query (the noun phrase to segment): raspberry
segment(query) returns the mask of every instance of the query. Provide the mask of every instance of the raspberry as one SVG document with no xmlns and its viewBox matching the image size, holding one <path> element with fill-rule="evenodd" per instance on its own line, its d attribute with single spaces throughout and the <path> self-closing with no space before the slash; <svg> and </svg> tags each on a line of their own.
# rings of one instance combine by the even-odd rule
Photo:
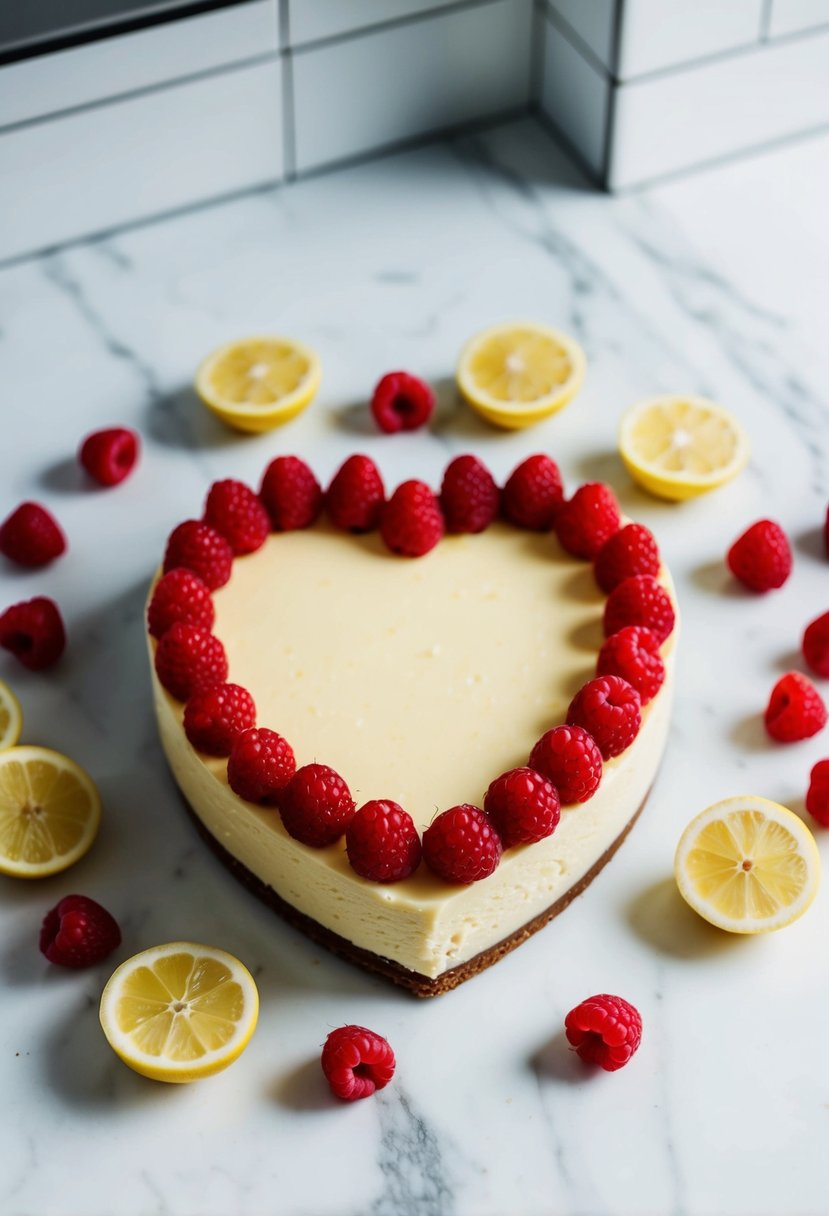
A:
<svg viewBox="0 0 829 1216">
<path fill-rule="evenodd" d="M 223 586 L 229 581 L 232 569 L 233 551 L 227 540 L 210 525 L 202 521 L 188 520 L 178 525 L 170 535 L 166 548 L 163 566 L 164 574 L 177 567 L 183 567 L 196 573 L 211 591 Z"/>
<path fill-rule="evenodd" d="M 272 528 L 276 531 L 286 531 L 307 528 L 316 520 L 322 508 L 323 496 L 321 486 L 307 464 L 297 456 L 281 456 L 274 459 L 266 469 L 260 489 L 260 497 L 270 518 Z"/>
<path fill-rule="evenodd" d="M 147 613 L 149 633 L 158 639 L 175 623 L 180 621 L 194 625 L 209 632 L 214 624 L 215 612 L 209 589 L 197 575 L 188 569 L 182 567 L 171 570 L 160 579 L 156 586 Z"/>
<path fill-rule="evenodd" d="M 121 944 L 121 933 L 118 924 L 108 911 L 95 901 L 82 895 L 67 895 L 47 913 L 40 930 L 39 949 L 51 963 L 74 969 L 89 967 L 101 961 Z"/>
<path fill-rule="evenodd" d="M 66 634 L 59 610 L 54 601 L 46 597 L 37 597 L 11 606 L 0 615 L 0 647 L 10 651 L 23 665 L 31 670 L 42 670 L 55 664 L 62 654 L 66 644 Z"/>
<path fill-rule="evenodd" d="M 504 487 L 501 498 L 501 506 L 504 517 L 515 526 L 536 531 L 548 531 L 552 529 L 556 514 L 564 498 L 562 478 L 558 466 L 551 458 L 543 454 L 536 454 L 527 458 L 511 473 Z"/>
<path fill-rule="evenodd" d="M 67 544 L 65 536 L 53 516 L 40 504 L 33 502 L 23 502 L 7 518 L 0 527 L 0 552 L 18 565 L 33 568 L 43 566 L 58 557 L 66 550 Z"/>
<path fill-rule="evenodd" d="M 813 766 L 810 776 L 810 783 L 805 802 L 807 811 L 824 827 L 829 827 L 829 760 L 821 760 Z"/>
<path fill-rule="evenodd" d="M 86 437 L 81 446 L 78 455 L 79 461 L 90 477 L 105 487 L 112 487 L 120 483 L 131 473 L 139 457 L 140 443 L 138 435 L 133 431 L 126 428 L 117 427 L 97 431 Z"/>
<path fill-rule="evenodd" d="M 612 591 L 606 602 L 603 620 L 604 636 L 609 636 L 618 632 L 627 625 L 637 625 L 646 627 L 655 635 L 661 645 L 672 632 L 675 624 L 675 613 L 670 597 L 663 587 L 650 575 L 636 575 L 624 580 Z"/>
<path fill-rule="evenodd" d="M 263 805 L 275 805 L 278 796 L 288 783 L 296 771 L 296 764 L 293 750 L 284 738 L 268 728 L 251 728 L 240 733 L 233 741 L 228 762 L 227 774 L 230 787 L 241 798 Z"/>
<path fill-rule="evenodd" d="M 183 722 L 185 734 L 194 748 L 206 754 L 214 756 L 229 756 L 235 739 L 241 733 L 255 726 L 256 708 L 251 694 L 241 686 L 230 683 L 222 683 L 198 690 L 188 700 L 184 711 Z"/>
<path fill-rule="evenodd" d="M 536 842 L 550 836 L 558 825 L 560 817 L 559 795 L 553 785 L 539 772 L 527 767 L 519 767 L 502 774 L 491 783 L 484 798 L 484 810 L 495 825 L 504 848 Z"/>
<path fill-rule="evenodd" d="M 208 494 L 205 506 L 204 519 L 228 541 L 235 555 L 243 555 L 256 551 L 263 545 L 270 530 L 270 519 L 258 496 L 245 484 L 237 480 L 229 479 L 213 483 Z"/>
<path fill-rule="evenodd" d="M 650 629 L 639 626 L 626 626 L 606 640 L 599 653 L 597 664 L 597 675 L 615 675 L 621 677 L 634 687 L 639 694 L 643 705 L 652 700 L 664 682 L 665 667 L 659 651 L 659 641 Z"/>
<path fill-rule="evenodd" d="M 807 626 L 802 639 L 802 651 L 807 664 L 818 676 L 829 677 L 829 611 L 814 620 Z"/>
<path fill-rule="evenodd" d="M 415 430 L 427 423 L 435 406 L 435 394 L 426 382 L 404 371 L 385 374 L 375 388 L 371 402 L 371 411 L 378 426 L 385 433 Z"/>
<path fill-rule="evenodd" d="M 555 527 L 560 544 L 571 555 L 591 560 L 595 558 L 608 540 L 620 529 L 621 519 L 618 505 L 612 490 L 603 483 L 586 483 L 577 490 L 571 499 L 562 505 L 556 516 Z"/>
<path fill-rule="evenodd" d="M 726 556 L 726 562 L 733 575 L 748 589 L 758 593 L 762 593 L 781 587 L 789 577 L 792 567 L 792 552 L 786 535 L 777 523 L 764 519 L 755 523 L 734 542 Z"/>
<path fill-rule="evenodd" d="M 642 1033 L 642 1019 L 637 1009 L 621 997 L 601 993 L 586 999 L 568 1013 L 565 1019 L 565 1031 L 568 1040 L 582 1060 L 589 1064 L 595 1064 L 607 1071 L 615 1071 L 627 1064 L 640 1045 Z"/>
<path fill-rule="evenodd" d="M 502 842 L 494 824 L 482 810 L 470 804 L 462 804 L 451 808 L 438 815 L 423 834 L 423 855 L 428 866 L 437 876 L 450 883 L 468 884 L 487 877 L 497 868 L 502 852 Z"/>
<path fill-rule="evenodd" d="M 409 557 L 418 557 L 426 554 L 440 541 L 444 531 L 444 521 L 434 494 L 426 484 L 417 480 L 410 480 L 400 484 L 383 508 L 380 521 L 380 532 L 385 543 L 392 552 Z"/>
<path fill-rule="evenodd" d="M 347 1025 L 331 1031 L 327 1038 L 321 1054 L 321 1066 L 330 1087 L 335 1096 L 346 1101 L 353 1101 L 370 1096 L 377 1090 L 384 1088 L 392 1078 L 395 1070 L 395 1058 L 389 1043 L 378 1034 L 361 1026 Z"/>
<path fill-rule="evenodd" d="M 603 766 L 601 754 L 595 740 L 583 727 L 562 725 L 547 731 L 536 743 L 529 758 L 529 766 L 547 778 L 557 790 L 562 804 L 584 803 L 593 795 L 600 784 Z"/>
<path fill-rule="evenodd" d="M 827 720 L 827 711 L 824 703 L 816 688 L 807 677 L 797 672 L 789 672 L 779 679 L 773 688 L 764 717 L 765 725 L 770 736 L 780 742 L 793 742 L 812 737 L 823 728 Z"/>
<path fill-rule="evenodd" d="M 346 831 L 346 846 L 349 862 L 357 874 L 371 881 L 385 883 L 397 882 L 410 876 L 417 868 L 421 859 L 421 842 L 411 816 L 395 802 L 386 800 L 373 800 L 366 803 L 356 811 Z"/>
<path fill-rule="evenodd" d="M 298 769 L 285 788 L 279 800 L 279 805 L 283 824 L 292 837 L 312 847 L 321 848 L 333 843 L 343 835 L 354 815 L 355 803 L 343 778 L 328 766 L 312 763 Z"/>
<path fill-rule="evenodd" d="M 444 474 L 440 496 L 441 507 L 445 518 L 447 531 L 451 533 L 479 533 L 489 526 L 497 516 L 500 496 L 498 488 L 488 469 L 474 455 L 461 455 L 451 461 Z"/>
<path fill-rule="evenodd" d="M 326 510 L 331 521 L 336 527 L 355 533 L 367 532 L 377 527 L 385 497 L 383 481 L 375 463 L 367 455 L 355 454 L 347 459 L 334 476 L 326 494 Z"/>
<path fill-rule="evenodd" d="M 155 659 L 155 670 L 162 685 L 172 696 L 181 701 L 187 701 L 196 691 L 226 682 L 228 671 L 228 663 L 222 642 L 207 631 L 187 623 L 177 621 L 163 636 L 157 644 Z"/>
<path fill-rule="evenodd" d="M 598 585 L 607 594 L 628 577 L 639 575 L 657 576 L 660 568 L 660 558 L 656 541 L 648 528 L 639 524 L 628 524 L 605 541 L 595 558 L 594 571 Z"/>
<path fill-rule="evenodd" d="M 567 713 L 567 724 L 579 725 L 588 730 L 596 742 L 605 761 L 623 752 L 633 741 L 638 733 L 641 723 L 641 700 L 638 692 L 624 679 L 615 675 L 606 675 L 589 680 L 573 698 Z"/>
</svg>

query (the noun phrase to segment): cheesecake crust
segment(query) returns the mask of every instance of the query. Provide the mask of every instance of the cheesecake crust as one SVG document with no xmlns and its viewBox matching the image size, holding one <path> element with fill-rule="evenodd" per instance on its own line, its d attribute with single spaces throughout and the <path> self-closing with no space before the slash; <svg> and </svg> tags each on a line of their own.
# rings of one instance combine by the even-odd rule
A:
<svg viewBox="0 0 829 1216">
<path fill-rule="evenodd" d="M 355 965 L 385 978 L 420 998 L 434 997 L 453 989 L 497 962 L 545 926 L 583 892 L 614 855 L 624 841 L 641 813 L 649 795 L 650 789 L 626 826 L 590 869 L 550 906 L 506 938 L 462 963 L 433 978 L 411 971 L 395 962 L 355 945 L 298 910 L 280 896 L 229 852 L 211 833 L 182 794 L 182 800 L 199 833 L 217 857 L 241 883 L 293 927 L 334 954 Z"/>
</svg>

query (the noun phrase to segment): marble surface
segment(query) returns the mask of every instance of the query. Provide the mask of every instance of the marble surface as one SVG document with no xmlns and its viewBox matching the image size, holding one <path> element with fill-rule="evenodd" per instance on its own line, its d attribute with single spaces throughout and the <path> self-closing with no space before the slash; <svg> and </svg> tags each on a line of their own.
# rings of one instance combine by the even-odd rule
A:
<svg viewBox="0 0 829 1216">
<path fill-rule="evenodd" d="M 770 938 L 731 939 L 702 924 L 679 902 L 670 877 L 674 846 L 685 821 L 715 798 L 756 791 L 801 811 L 810 765 L 829 750 L 825 736 L 790 748 L 770 745 L 758 717 L 775 678 L 799 662 L 802 626 L 829 605 L 819 527 L 829 494 L 824 300 L 829 251 L 820 183 L 829 184 L 829 140 L 815 141 L 620 200 L 594 194 L 530 121 L 375 162 L 277 192 L 264 192 L 22 263 L 0 272 L 0 380 L 2 384 L 1 515 L 26 496 L 48 503 L 69 532 L 70 554 L 40 574 L 0 570 L 3 604 L 44 592 L 61 603 L 71 643 L 55 673 L 31 676 L 0 655 L 0 674 L 17 688 L 26 712 L 26 738 L 70 752 L 96 776 L 106 808 L 96 847 L 74 871 L 36 885 L 1 881 L 0 1209 L 9 1216 L 229 1216 L 354 1214 L 440 1216 L 646 1216 L 805 1216 L 825 1212 L 829 1091 L 825 1047 L 827 893 L 798 924 Z M 325 478 L 354 449 L 372 453 L 390 482 L 417 474 L 436 483 L 450 454 L 480 452 L 500 478 L 533 449 L 553 452 L 569 482 L 610 479 L 628 512 L 654 527 L 677 581 L 684 618 L 677 711 L 668 755 L 644 816 L 615 861 L 565 915 L 496 967 L 446 997 L 423 1004 L 321 953 L 246 894 L 201 846 L 182 811 L 156 744 L 140 619 L 147 580 L 173 523 L 197 512 L 210 480 L 228 474 L 255 480 L 273 453 L 297 451 Z M 245 1056 L 225 1074 L 192 1087 L 168 1088 L 135 1077 L 109 1052 L 95 1009 L 109 963 L 77 975 L 48 967 L 35 948 L 42 913 L 70 890 L 98 897 L 123 924 L 121 958 L 155 942 L 186 937 L 228 947 L 253 968 L 263 997 L 259 1028 Z M 479 326 L 521 314 L 561 324 L 586 345 L 590 374 L 580 398 L 560 416 L 523 435 L 493 433 L 454 400 L 450 377 L 460 343 Z M 614 453 L 617 418 L 634 399 L 663 390 L 704 391 L 731 405 L 753 436 L 752 465 L 732 487 L 681 507 L 658 504 L 633 488 Z M 199 357 L 229 336 L 270 329 L 298 334 L 321 351 L 326 379 L 316 406 L 284 430 L 256 439 L 232 436 L 200 410 L 188 385 Z M 621 992 L 642 1009 L 644 1044 L 631 1066 L 616 1075 L 589 1075 L 565 1048 L 563 1014 L 593 991 Z M 372 1026 L 390 1038 L 400 1061 L 394 1083 L 378 1098 L 343 1108 L 327 1096 L 316 1061 L 327 1030 L 350 1020 Z M 780 519 L 793 537 L 796 571 L 785 589 L 764 599 L 741 594 L 725 573 L 721 554 L 740 529 L 764 514 Z M 394 364 L 415 367 L 440 384 L 440 415 L 431 431 L 396 439 L 376 435 L 363 406 L 376 376 Z M 81 481 L 71 457 L 81 434 L 118 421 L 140 429 L 146 447 L 139 472 L 116 491 L 95 491 Z"/>
</svg>

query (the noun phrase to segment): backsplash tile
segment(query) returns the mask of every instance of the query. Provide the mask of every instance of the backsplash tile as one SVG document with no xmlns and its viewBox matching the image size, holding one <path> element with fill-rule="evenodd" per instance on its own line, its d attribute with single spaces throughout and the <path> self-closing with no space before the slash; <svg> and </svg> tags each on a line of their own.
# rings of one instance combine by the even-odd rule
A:
<svg viewBox="0 0 829 1216">
<path fill-rule="evenodd" d="M 541 95 L 541 108 L 543 113 L 563 135 L 588 168 L 593 176 L 599 178 L 603 175 L 610 81 L 598 70 L 547 19 L 544 34 L 545 40 Z"/>
<path fill-rule="evenodd" d="M 573 31 L 584 44 L 609 71 L 614 72 L 614 27 L 617 7 L 624 4 L 625 0 L 546 0 L 547 8 L 551 11 Z"/>
<path fill-rule="evenodd" d="M 803 31 L 829 23 L 829 0 L 772 0 L 769 28 L 769 36 L 774 37 Z"/>
<path fill-rule="evenodd" d="M 318 40 L 351 34 L 377 24 L 405 19 L 427 11 L 436 10 L 456 2 L 456 0 L 288 0 L 289 28 L 289 42 L 291 46 L 298 46 Z"/>
<path fill-rule="evenodd" d="M 629 80 L 646 73 L 667 68 L 756 43 L 760 37 L 764 0 L 623 0 L 624 5 L 620 30 L 619 53 L 616 75 L 621 80 Z"/>
</svg>

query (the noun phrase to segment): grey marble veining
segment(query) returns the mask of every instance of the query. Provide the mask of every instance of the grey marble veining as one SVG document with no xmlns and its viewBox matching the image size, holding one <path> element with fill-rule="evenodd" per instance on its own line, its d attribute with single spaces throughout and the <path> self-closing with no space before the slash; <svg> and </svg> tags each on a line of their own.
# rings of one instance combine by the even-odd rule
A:
<svg viewBox="0 0 829 1216">
<path fill-rule="evenodd" d="M 829 143 L 822 140 L 620 200 L 593 193 L 530 121 L 402 154 L 277 192 L 268 191 L 53 253 L 0 272 L 1 517 L 21 498 L 39 498 L 55 511 L 71 540 L 68 556 L 41 573 L 1 569 L 2 604 L 44 593 L 60 602 L 71 642 L 58 671 L 30 675 L 0 655 L 0 676 L 15 685 L 25 708 L 27 740 L 59 747 L 86 765 L 100 786 L 106 811 L 97 845 L 74 871 L 39 884 L 0 883 L 0 1093 L 0 1211 L 11 1216 L 341 1216 L 823 1216 L 828 1086 L 820 1015 L 827 1001 L 825 894 L 799 924 L 767 939 L 729 940 L 711 932 L 679 902 L 671 877 L 672 850 L 687 819 L 717 797 L 756 791 L 801 811 L 810 766 L 829 750 L 823 737 L 790 748 L 770 747 L 758 718 L 775 678 L 794 665 L 804 623 L 829 607 L 827 567 L 819 535 L 829 489 L 829 362 L 822 328 L 829 255 L 821 203 L 829 177 Z M 626 511 L 653 527 L 676 578 L 683 616 L 679 693 L 670 747 L 644 816 L 615 860 L 566 914 L 493 969 L 439 1001 L 416 1002 L 317 950 L 247 895 L 200 844 L 182 810 L 156 743 L 141 623 L 146 586 L 174 523 L 198 515 L 211 479 L 237 475 L 255 484 L 274 453 L 298 451 L 325 481 L 350 451 L 367 450 L 391 484 L 415 474 L 437 483 L 449 455 L 472 449 L 502 478 L 526 453 L 553 452 L 570 486 L 587 479 L 610 479 Z M 161 1087 L 129 1073 L 103 1043 L 95 1010 L 110 964 L 74 975 L 49 968 L 35 949 L 40 917 L 64 894 L 80 889 L 112 908 L 125 933 L 119 959 L 155 942 L 184 938 L 220 944 L 248 962 L 261 989 L 261 1021 L 248 1051 L 227 1073 L 192 1087 Z M 619 416 L 633 400 L 666 390 L 708 392 L 736 410 L 752 433 L 752 465 L 731 487 L 679 508 L 655 502 L 629 483 L 615 451 Z M 528 433 L 496 434 L 458 403 L 451 382 L 458 349 L 476 327 L 519 316 L 540 317 L 576 333 L 590 358 L 586 387 L 568 410 Z M 260 438 L 236 437 L 200 408 L 190 387 L 197 362 L 220 341 L 260 330 L 292 332 L 320 350 L 326 376 L 317 402 L 289 427 Z M 641 1052 L 620 1074 L 591 1076 L 567 1050 L 561 1027 L 570 1005 L 596 991 L 618 991 L 640 1006 L 646 1027 Z M 328 1096 L 317 1061 L 327 1031 L 347 1021 L 373 1026 L 391 1040 L 399 1062 L 395 1081 L 378 1099 L 343 1108 Z M 795 575 L 779 593 L 757 599 L 738 592 L 723 569 L 722 553 L 739 530 L 761 515 L 780 519 L 795 542 Z M 437 383 L 440 408 L 432 430 L 391 440 L 372 429 L 364 404 L 376 378 L 391 366 L 412 366 Z M 87 430 L 120 422 L 140 430 L 145 448 L 137 474 L 113 492 L 92 490 L 78 473 L 73 454 Z"/>
</svg>

